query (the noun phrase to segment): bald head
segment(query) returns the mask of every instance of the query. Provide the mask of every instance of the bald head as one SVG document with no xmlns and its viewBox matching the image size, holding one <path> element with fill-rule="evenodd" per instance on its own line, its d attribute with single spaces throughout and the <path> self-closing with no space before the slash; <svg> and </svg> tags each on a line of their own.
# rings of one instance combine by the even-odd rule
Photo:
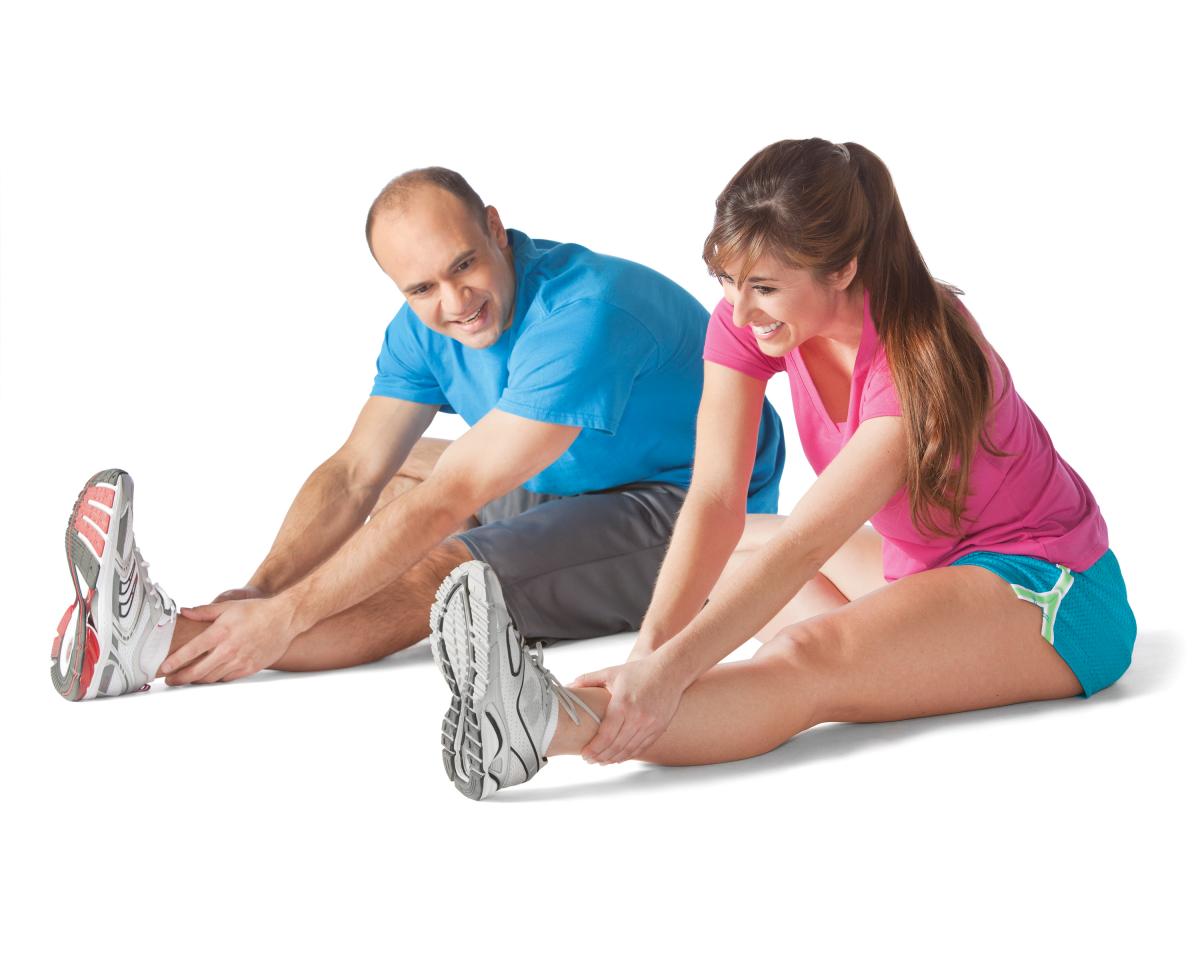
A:
<svg viewBox="0 0 1200 960">
<path fill-rule="evenodd" d="M 380 218 L 402 214 L 416 193 L 430 188 L 440 189 L 456 197 L 473 217 L 486 229 L 487 217 L 485 206 L 476 192 L 459 173 L 442 167 L 428 167 L 408 171 L 392 179 L 382 190 L 370 207 L 365 228 L 367 242 L 374 256 L 372 237 L 375 224 Z"/>
</svg>

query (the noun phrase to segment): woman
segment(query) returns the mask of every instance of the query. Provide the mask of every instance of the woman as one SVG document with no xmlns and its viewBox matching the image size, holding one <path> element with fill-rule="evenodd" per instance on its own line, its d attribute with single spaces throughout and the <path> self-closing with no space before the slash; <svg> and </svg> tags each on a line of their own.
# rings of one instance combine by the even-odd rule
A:
<svg viewBox="0 0 1200 960">
<path fill-rule="evenodd" d="M 703 255 L 726 295 L 710 318 L 694 477 L 630 661 L 586 676 L 567 691 L 541 665 L 540 651 L 521 653 L 495 580 L 482 564 L 467 564 L 444 584 L 433 613 L 436 649 L 455 698 L 443 729 L 447 771 L 462 791 L 477 798 L 531 777 L 551 754 L 576 753 L 601 764 L 636 758 L 663 764 L 711 763 L 758 755 L 820 722 L 892 720 L 1094 693 L 1114 682 L 1128 666 L 1137 629 L 1104 522 L 1087 486 L 1059 455 L 954 290 L 932 278 L 909 231 L 889 174 L 881 159 L 860 145 L 813 139 L 775 143 L 751 158 L 722 192 Z M 794 510 L 771 530 L 745 529 L 744 505 L 766 380 L 786 371 L 802 445 L 818 477 Z M 720 664 L 726 655 L 756 634 L 767 641 L 749 661 Z"/>
</svg>

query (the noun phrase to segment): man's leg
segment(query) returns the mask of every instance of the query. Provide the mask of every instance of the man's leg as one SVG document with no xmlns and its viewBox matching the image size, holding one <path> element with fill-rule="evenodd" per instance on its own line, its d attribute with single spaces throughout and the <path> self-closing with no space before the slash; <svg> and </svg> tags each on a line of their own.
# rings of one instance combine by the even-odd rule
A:
<svg viewBox="0 0 1200 960">
<path fill-rule="evenodd" d="M 320 623 L 294 640 L 285 655 L 273 665 L 274 669 L 294 671 L 322 670 L 356 665 L 377 660 L 415 644 L 429 635 L 429 614 L 439 585 L 456 566 L 471 559 L 471 554 L 459 540 L 448 539 L 434 549 L 395 582 L 366 600 Z"/>
<path fill-rule="evenodd" d="M 474 557 L 490 565 L 502 585 L 506 607 L 521 635 L 528 640 L 580 639 L 637 630 L 643 619 L 685 492 L 667 484 L 639 484 L 608 491 L 552 499 L 505 519 L 492 519 L 490 511 L 484 515 L 491 522 L 460 535 Z"/>
<path fill-rule="evenodd" d="M 758 632 L 758 639 L 763 642 L 775 636 L 785 627 L 844 605 L 886 585 L 882 567 L 882 537 L 867 524 L 854 533 L 788 603 Z M 717 584 L 727 580 L 777 533 L 787 517 L 778 515 L 752 514 L 747 516 L 746 529 Z"/>
<path fill-rule="evenodd" d="M 459 540 L 450 539 L 436 547 L 403 575 L 375 595 L 320 623 L 294 640 L 285 655 L 271 667 L 282 670 L 307 671 L 348 667 L 378 660 L 416 643 L 428 636 L 428 616 L 438 585 L 459 564 L 471 559 L 471 554 Z M 385 486 L 370 516 L 424 482 L 451 441 L 422 437 L 393 479 Z M 181 648 L 209 624 L 180 618 L 171 641 L 171 652 Z M 467 530 L 475 525 L 473 520 L 463 527 Z"/>
<path fill-rule="evenodd" d="M 422 482 L 428 479 L 440 457 L 453 441 L 443 439 L 422 437 L 418 440 L 413 449 L 394 477 L 385 486 L 371 511 L 368 519 L 372 518 L 382 509 L 400 496 L 414 489 Z M 464 525 L 464 529 L 470 529 L 478 524 L 473 518 Z"/>
</svg>

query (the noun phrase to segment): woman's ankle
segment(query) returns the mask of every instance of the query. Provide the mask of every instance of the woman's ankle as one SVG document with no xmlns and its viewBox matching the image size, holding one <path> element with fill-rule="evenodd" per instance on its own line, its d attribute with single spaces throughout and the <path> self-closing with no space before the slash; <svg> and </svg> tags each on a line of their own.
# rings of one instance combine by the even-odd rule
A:
<svg viewBox="0 0 1200 960">
<path fill-rule="evenodd" d="M 577 725 L 560 702 L 558 705 L 559 715 L 555 732 L 546 756 L 565 755 L 577 755 L 596 733 L 598 728 L 597 723 L 584 711 L 576 706 L 579 721 Z M 607 689 L 598 687 L 570 687 L 571 692 L 582 699 L 602 720 L 611 696 Z"/>
</svg>

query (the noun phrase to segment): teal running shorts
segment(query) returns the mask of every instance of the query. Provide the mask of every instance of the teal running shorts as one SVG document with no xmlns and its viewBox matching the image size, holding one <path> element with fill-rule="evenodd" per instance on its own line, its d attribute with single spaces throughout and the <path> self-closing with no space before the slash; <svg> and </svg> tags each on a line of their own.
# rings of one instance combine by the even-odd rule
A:
<svg viewBox="0 0 1200 960">
<path fill-rule="evenodd" d="M 973 565 L 986 568 L 1010 584 L 1016 596 L 1041 607 L 1043 612 L 1042 635 L 1063 658 L 1079 680 L 1085 698 L 1114 683 L 1130 665 L 1137 630 L 1135 618 L 1127 599 L 1125 584 L 1116 558 L 1111 549 L 1085 571 L 1073 571 L 1063 565 L 1028 556 L 982 551 L 972 552 L 954 561 L 950 566 Z"/>
</svg>

